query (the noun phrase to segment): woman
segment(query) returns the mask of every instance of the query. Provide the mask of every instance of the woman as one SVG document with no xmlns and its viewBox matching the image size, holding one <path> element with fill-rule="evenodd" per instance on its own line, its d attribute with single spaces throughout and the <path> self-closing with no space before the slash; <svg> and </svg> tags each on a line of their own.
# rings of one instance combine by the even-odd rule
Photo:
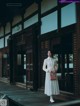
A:
<svg viewBox="0 0 80 106">
<path fill-rule="evenodd" d="M 50 78 L 50 74 L 52 71 L 54 75 L 55 73 L 55 76 L 58 68 L 56 61 L 54 61 L 56 60 L 51 57 L 52 55 L 50 49 L 48 52 L 48 58 L 44 59 L 43 68 L 43 69 L 46 73 L 45 80 L 45 88 L 44 93 L 48 96 L 50 96 L 50 102 L 53 103 L 54 101 L 53 97 L 51 96 L 54 95 L 58 95 L 60 93 L 59 90 L 58 79 L 56 78 L 55 80 L 51 80 Z"/>
</svg>

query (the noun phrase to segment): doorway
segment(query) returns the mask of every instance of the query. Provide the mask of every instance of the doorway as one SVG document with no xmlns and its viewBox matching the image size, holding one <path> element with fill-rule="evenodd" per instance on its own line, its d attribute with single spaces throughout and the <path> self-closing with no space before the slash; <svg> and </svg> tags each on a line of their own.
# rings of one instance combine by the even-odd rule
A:
<svg viewBox="0 0 80 106">
<path fill-rule="evenodd" d="M 74 89 L 73 80 L 73 56 L 72 41 L 72 36 L 70 35 L 71 36 L 66 35 L 68 36 L 63 36 L 61 39 L 59 44 L 57 44 L 53 45 L 53 55 L 54 53 L 53 58 L 55 58 L 58 63 L 58 69 L 57 76 L 58 74 L 59 84 L 60 90 L 70 92 L 72 93 Z"/>
</svg>

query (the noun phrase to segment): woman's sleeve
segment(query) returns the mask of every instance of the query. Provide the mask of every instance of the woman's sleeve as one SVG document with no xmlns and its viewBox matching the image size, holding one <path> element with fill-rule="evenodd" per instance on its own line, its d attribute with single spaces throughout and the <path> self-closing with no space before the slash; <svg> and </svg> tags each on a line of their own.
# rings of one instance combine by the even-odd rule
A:
<svg viewBox="0 0 80 106">
<path fill-rule="evenodd" d="M 42 67 L 43 71 L 47 72 L 49 70 L 45 67 L 47 66 L 46 61 L 45 59 L 43 63 L 43 69 Z"/>
</svg>

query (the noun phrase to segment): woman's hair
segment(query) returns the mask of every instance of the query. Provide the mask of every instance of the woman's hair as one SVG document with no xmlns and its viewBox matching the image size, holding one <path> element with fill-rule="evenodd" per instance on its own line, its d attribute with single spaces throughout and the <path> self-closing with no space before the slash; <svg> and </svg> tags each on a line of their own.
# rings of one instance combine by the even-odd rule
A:
<svg viewBox="0 0 80 106">
<path fill-rule="evenodd" d="M 47 50 L 50 51 L 53 56 L 53 51 L 50 49 Z"/>
</svg>

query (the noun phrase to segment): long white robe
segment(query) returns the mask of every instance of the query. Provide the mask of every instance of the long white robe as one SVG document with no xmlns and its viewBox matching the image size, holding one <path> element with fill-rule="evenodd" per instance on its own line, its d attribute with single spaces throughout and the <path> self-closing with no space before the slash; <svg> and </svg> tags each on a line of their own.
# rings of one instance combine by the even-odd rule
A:
<svg viewBox="0 0 80 106">
<path fill-rule="evenodd" d="M 59 88 L 58 79 L 56 80 L 50 80 L 50 71 L 55 71 L 54 67 L 55 65 L 55 60 L 53 58 L 49 57 L 48 58 L 44 60 L 43 66 L 43 70 L 46 72 L 45 81 L 45 86 L 44 93 L 49 96 L 53 95 L 57 95 L 61 92 L 59 92 Z"/>
</svg>

